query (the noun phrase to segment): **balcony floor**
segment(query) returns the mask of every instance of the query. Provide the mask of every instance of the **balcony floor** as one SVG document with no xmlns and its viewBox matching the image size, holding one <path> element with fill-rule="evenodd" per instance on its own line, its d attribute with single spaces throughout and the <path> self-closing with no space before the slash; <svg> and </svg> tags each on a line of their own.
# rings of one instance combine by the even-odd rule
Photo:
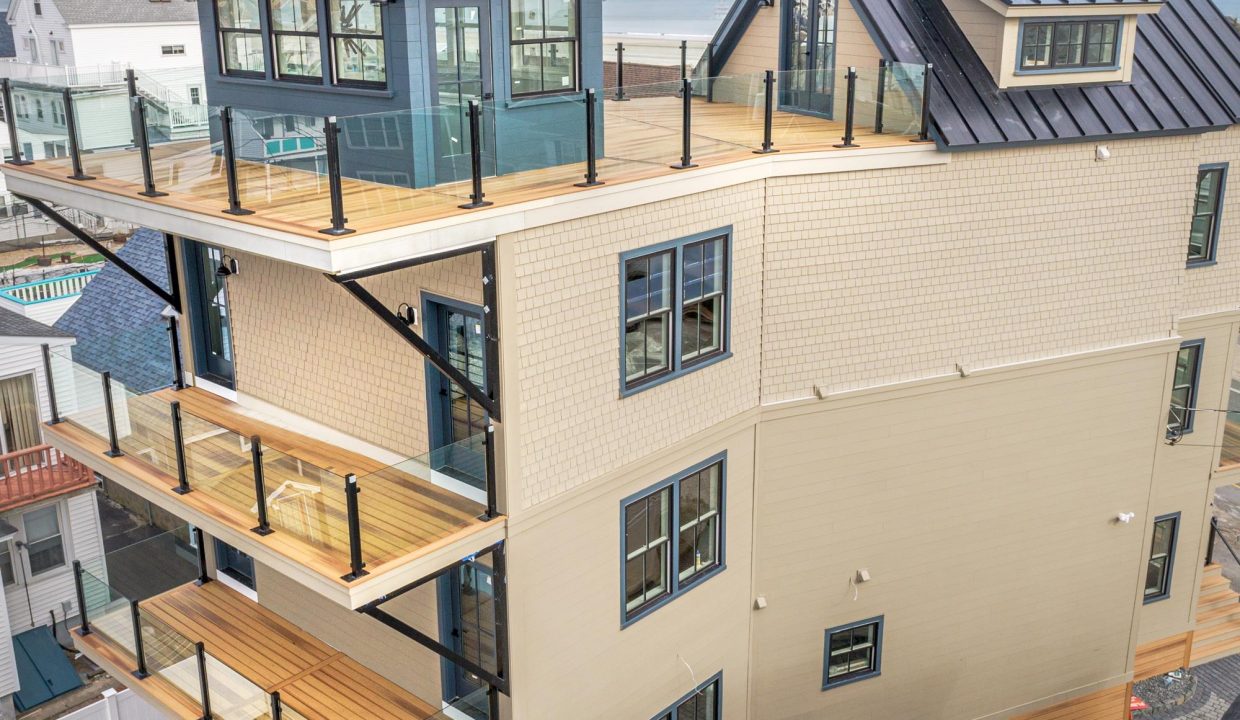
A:
<svg viewBox="0 0 1240 720">
<path fill-rule="evenodd" d="M 87 456 L 75 455 L 110 477 L 132 478 L 145 486 L 147 495 L 171 510 L 192 509 L 225 526 L 245 540 L 260 545 L 344 588 L 365 584 L 457 542 L 472 542 L 476 534 L 503 524 L 503 518 L 484 519 L 485 507 L 417 476 L 359 454 L 282 428 L 245 414 L 238 405 L 195 387 L 129 398 L 124 405 L 130 431 L 120 442 L 125 455 L 115 458 L 105 457 L 106 441 L 71 416 L 65 422 L 45 427 L 50 441 L 63 449 L 84 451 Z M 356 473 L 362 492 L 359 501 L 364 557 L 370 574 L 349 583 L 340 578 L 349 569 L 349 545 L 343 479 L 345 473 Z M 265 450 L 265 483 L 274 533 L 263 537 L 251 532 L 256 523 L 256 503 L 250 450 L 238 440 L 258 435 Z M 171 491 L 177 483 L 169 404 L 173 399 L 181 403 L 192 492 L 183 496 Z M 284 488 L 290 488 L 288 506 L 276 502 Z M 211 422 L 215 432 L 204 432 L 201 418 Z M 461 555 L 481 548 L 461 548 Z"/>
<path fill-rule="evenodd" d="M 289 622 L 217 581 L 198 586 L 190 583 L 140 603 L 141 612 L 192 642 L 203 642 L 209 657 L 212 701 L 217 717 L 267 717 L 264 707 L 244 692 L 230 692 L 252 683 L 268 694 L 279 690 L 287 716 L 316 720 L 339 720 L 343 718 L 374 718 L 378 720 L 424 720 L 439 711 Z M 132 626 L 127 605 L 92 621 L 98 631 L 75 640 L 93 658 L 122 672 L 115 677 L 125 678 L 182 718 L 196 718 L 201 714 L 185 693 L 198 697 L 196 668 L 174 668 L 187 649 L 166 647 L 147 633 L 146 654 L 150 668 L 170 668 L 137 682 L 125 672 L 133 668 Z M 236 697 L 246 702 L 244 712 L 228 705 Z"/>
<path fill-rule="evenodd" d="M 668 166 L 679 161 L 681 101 L 674 97 L 653 97 L 605 103 L 605 155 L 599 159 L 599 178 L 612 185 L 679 173 Z M 248 161 L 237 162 L 242 205 L 256 214 L 234 217 L 239 222 L 328 241 L 329 237 L 317 231 L 330 225 L 330 205 L 325 178 L 314 173 Z M 457 206 L 468 201 L 468 182 L 413 189 L 348 179 L 342 185 L 348 226 L 363 234 L 466 213 Z M 158 145 L 152 150 L 156 186 L 169 196 L 149 199 L 151 203 L 217 217 L 227 205 L 227 187 L 221 159 L 212 153 L 206 139 Z M 763 137 L 762 111 L 748 105 L 697 100 L 693 110 L 693 161 L 704 167 L 751 160 Z M 487 178 L 483 184 L 487 200 L 504 205 L 587 191 L 572 184 L 583 180 L 584 162 Z M 786 112 L 775 112 L 773 136 L 775 147 L 784 153 L 856 150 L 833 148 L 843 134 L 842 122 Z M 122 149 L 84 156 L 85 171 L 97 179 L 74 184 L 118 195 L 133 196 L 143 188 L 139 153 Z M 70 160 L 62 158 L 21 166 L 4 165 L 4 173 L 34 175 L 62 182 L 71 172 Z M 874 134 L 859 121 L 855 141 L 859 148 L 907 147 L 910 136 L 896 132 Z"/>
</svg>

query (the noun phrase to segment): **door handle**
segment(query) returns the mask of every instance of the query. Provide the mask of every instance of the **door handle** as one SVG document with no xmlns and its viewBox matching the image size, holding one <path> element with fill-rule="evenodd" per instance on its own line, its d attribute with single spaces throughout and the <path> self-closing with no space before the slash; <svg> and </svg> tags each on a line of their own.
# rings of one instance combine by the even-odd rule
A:
<svg viewBox="0 0 1240 720">
<path fill-rule="evenodd" d="M 485 101 L 494 99 L 494 92 L 484 92 L 482 98 Z"/>
</svg>

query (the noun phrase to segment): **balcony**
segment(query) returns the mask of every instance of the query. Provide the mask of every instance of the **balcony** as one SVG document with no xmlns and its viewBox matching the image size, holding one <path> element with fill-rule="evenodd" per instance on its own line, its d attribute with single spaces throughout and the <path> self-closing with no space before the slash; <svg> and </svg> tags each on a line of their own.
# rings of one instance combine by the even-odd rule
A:
<svg viewBox="0 0 1240 720">
<path fill-rule="evenodd" d="M 221 720 L 256 720 L 281 717 L 297 720 L 337 720 L 347 718 L 438 720 L 454 717 L 391 682 L 258 603 L 216 581 L 185 581 L 197 573 L 189 558 L 197 551 L 189 541 L 203 542 L 201 534 L 179 529 L 141 542 L 109 557 L 104 566 L 90 570 L 75 565 L 79 601 L 84 610 L 81 626 L 74 636 L 76 647 L 111 674 L 172 716 L 188 720 L 211 717 Z M 480 701 L 471 697 L 460 699 L 452 708 Z"/>
<path fill-rule="evenodd" d="M 601 192 L 596 186 L 581 187 L 593 154 L 597 178 L 609 187 L 676 177 L 682 168 L 787 162 L 791 156 L 809 153 L 917 152 L 910 140 L 927 130 L 922 109 L 925 68 L 888 63 L 880 68 L 858 70 L 849 94 L 847 73 L 810 71 L 728 76 L 627 86 L 599 93 L 590 109 L 586 92 L 541 98 L 535 103 L 481 102 L 472 125 L 468 107 L 446 105 L 327 119 L 218 107 L 203 108 L 210 127 L 191 137 L 175 136 L 148 114 L 136 111 L 134 123 L 146 136 L 141 153 L 128 149 L 129 126 L 99 128 L 117 117 L 76 113 L 79 136 L 110 137 L 118 144 L 81 143 L 79 169 L 70 153 L 4 169 L 16 191 L 75 207 L 98 208 L 150 224 L 159 212 L 163 228 L 229 246 L 225 226 L 270 238 L 300 237 L 302 247 L 356 246 L 357 236 L 344 243 L 340 233 L 375 234 L 429 221 L 468 217 L 481 189 L 487 204 L 506 206 L 560 196 Z M 48 127 L 19 116 L 14 128 L 20 142 L 28 136 L 47 142 Z M 58 128 L 50 141 L 69 147 L 69 128 Z M 790 103 L 810 110 L 791 112 L 783 108 Z M 754 154 L 765 146 L 779 154 Z M 598 116 L 590 126 L 588 108 Z"/>
<path fill-rule="evenodd" d="M 159 390 L 141 395 L 73 361 L 67 351 L 52 351 L 54 390 L 61 421 L 45 428 L 49 441 L 101 473 L 339 603 L 354 609 L 495 543 L 503 537 L 504 519 L 487 516 L 487 455 L 485 438 L 476 437 L 419 457 L 388 465 L 353 451 L 306 436 L 256 416 L 239 405 L 196 388 Z"/>
<path fill-rule="evenodd" d="M 0 513 L 32 503 L 89 488 L 95 485 L 94 473 L 91 469 L 69 457 L 50 445 L 41 445 L 34 447 L 0 455 Z"/>
<path fill-rule="evenodd" d="M 0 306 L 49 325 L 55 323 L 78 298 L 87 284 L 98 274 L 100 270 L 89 270 L 35 281 L 0 287 Z"/>
</svg>

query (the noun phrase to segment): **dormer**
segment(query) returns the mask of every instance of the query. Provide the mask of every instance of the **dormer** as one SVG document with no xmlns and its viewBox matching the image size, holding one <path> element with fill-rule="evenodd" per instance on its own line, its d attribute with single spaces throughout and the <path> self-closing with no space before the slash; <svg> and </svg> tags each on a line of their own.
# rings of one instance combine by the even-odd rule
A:
<svg viewBox="0 0 1240 720">
<path fill-rule="evenodd" d="M 1151 0 L 1114 0 L 1107 2 L 1083 0 L 944 0 L 946 5 L 1000 88 L 1009 88 L 1130 82 L 1132 75 L 1138 16 L 1158 12 L 1164 3 Z"/>
</svg>

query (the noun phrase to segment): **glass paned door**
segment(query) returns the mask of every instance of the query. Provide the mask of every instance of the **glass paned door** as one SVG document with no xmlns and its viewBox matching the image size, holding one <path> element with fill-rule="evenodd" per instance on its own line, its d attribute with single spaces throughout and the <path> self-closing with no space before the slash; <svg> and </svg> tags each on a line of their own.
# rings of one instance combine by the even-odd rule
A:
<svg viewBox="0 0 1240 720">
<path fill-rule="evenodd" d="M 431 400 L 431 446 L 435 469 L 472 484 L 479 478 L 485 478 L 484 446 L 479 440 L 470 441 L 486 432 L 488 423 L 485 410 L 465 393 L 464 389 L 438 371 L 430 370 L 439 383 Z M 428 327 L 436 349 L 445 356 L 449 363 L 479 388 L 486 390 L 485 343 L 481 309 L 463 304 L 431 301 L 428 305 Z"/>
<path fill-rule="evenodd" d="M 496 634 L 493 577 L 491 569 L 477 562 L 467 562 L 446 574 L 441 580 L 441 597 L 446 623 L 442 628 L 446 643 L 463 656 L 478 665 L 492 671 L 496 665 Z M 475 674 L 451 662 L 444 678 L 444 699 L 449 702 L 465 697 L 486 686 L 486 682 Z M 475 720 L 487 720 L 488 710 L 484 702 L 476 708 L 466 703 L 457 705 L 457 709 Z"/>
<path fill-rule="evenodd" d="M 440 183 L 468 179 L 471 175 L 471 141 L 468 116 L 468 104 L 471 100 L 483 103 L 493 97 L 489 15 L 488 7 L 473 0 L 436 0 L 430 7 L 433 53 L 430 59 L 431 64 L 433 116 L 436 162 L 436 182 Z M 484 175 L 495 174 L 493 159 L 487 164 L 487 156 L 493 154 L 484 152 Z M 494 124 L 483 119 L 483 129 L 486 133 Z M 483 149 L 492 145 L 490 137 L 484 136 Z"/>
<path fill-rule="evenodd" d="M 836 0 L 788 0 L 784 19 L 785 37 L 784 69 L 788 71 L 781 95 L 781 105 L 790 109 L 818 113 L 830 116 L 832 112 L 835 66 Z"/>
<path fill-rule="evenodd" d="M 197 375 L 231 388 L 234 380 L 230 319 L 225 278 L 218 273 L 224 255 L 221 249 L 186 240 L 186 259 L 190 272 L 189 302 L 193 324 L 193 335 Z"/>
</svg>

